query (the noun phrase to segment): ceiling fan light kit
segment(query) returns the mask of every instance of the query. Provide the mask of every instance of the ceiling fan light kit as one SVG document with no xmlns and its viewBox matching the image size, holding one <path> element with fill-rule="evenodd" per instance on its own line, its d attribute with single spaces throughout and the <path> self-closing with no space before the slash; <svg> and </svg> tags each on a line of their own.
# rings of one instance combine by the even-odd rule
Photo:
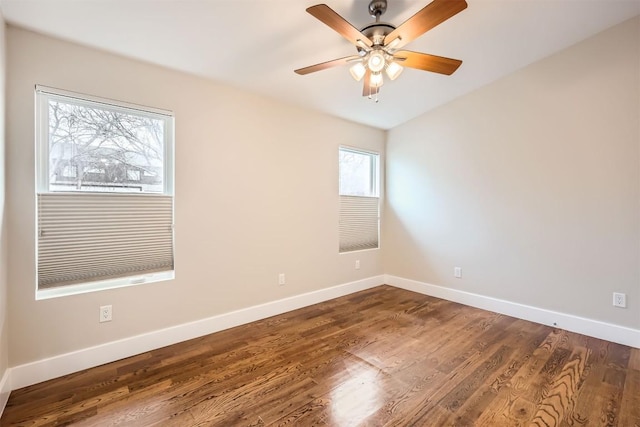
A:
<svg viewBox="0 0 640 427">
<path fill-rule="evenodd" d="M 376 103 L 379 89 L 384 83 L 383 70 L 390 80 L 395 80 L 406 67 L 448 75 L 456 71 L 463 61 L 432 55 L 398 49 L 465 9 L 467 5 L 466 0 L 434 0 L 398 27 L 380 21 L 380 16 L 387 10 L 387 0 L 372 0 L 367 10 L 376 21 L 359 30 L 354 27 L 347 21 L 325 4 L 321 4 L 309 7 L 306 11 L 334 30 L 355 45 L 358 54 L 295 70 L 297 74 L 303 75 L 340 65 L 351 64 L 349 72 L 356 81 L 364 80 L 363 96 L 376 95 Z"/>
<path fill-rule="evenodd" d="M 384 81 L 381 73 L 377 72 L 379 73 L 373 73 L 371 74 L 370 83 L 370 87 L 373 87 L 378 88 L 383 85 Z"/>
<path fill-rule="evenodd" d="M 391 62 L 387 64 L 385 71 L 388 76 L 390 80 L 394 80 L 400 75 L 404 68 L 401 66 L 396 62 Z"/>
<path fill-rule="evenodd" d="M 364 76 L 366 72 L 366 68 L 362 62 L 358 62 L 356 63 L 350 67 L 350 72 L 353 78 L 357 81 L 361 81 Z"/>
</svg>

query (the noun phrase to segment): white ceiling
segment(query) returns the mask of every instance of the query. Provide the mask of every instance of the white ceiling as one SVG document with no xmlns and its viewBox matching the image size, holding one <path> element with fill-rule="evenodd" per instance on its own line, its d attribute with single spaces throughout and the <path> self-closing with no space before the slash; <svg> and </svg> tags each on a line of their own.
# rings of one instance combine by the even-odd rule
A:
<svg viewBox="0 0 640 427">
<path fill-rule="evenodd" d="M 347 67 L 339 67 L 303 76 L 293 73 L 294 69 L 354 54 L 356 49 L 338 34 L 304 11 L 307 7 L 323 1 L 359 29 L 373 20 L 367 13 L 368 0 L 0 0 L 2 12 L 9 23 L 68 40 L 202 76 L 233 86 L 379 128 L 388 129 L 625 20 L 640 14 L 640 0 L 468 0 L 468 8 L 409 44 L 407 49 L 460 59 L 464 62 L 455 74 L 449 77 L 408 68 L 395 82 L 386 82 L 381 91 L 378 103 L 361 96 L 362 86 L 350 77 Z M 382 20 L 398 26 L 430 1 L 388 0 L 388 9 Z"/>
</svg>

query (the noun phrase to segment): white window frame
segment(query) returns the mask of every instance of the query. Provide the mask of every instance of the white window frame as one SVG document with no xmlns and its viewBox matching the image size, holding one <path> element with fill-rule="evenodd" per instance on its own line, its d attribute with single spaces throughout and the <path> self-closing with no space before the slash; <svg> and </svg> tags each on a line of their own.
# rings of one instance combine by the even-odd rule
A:
<svg viewBox="0 0 640 427">
<path fill-rule="evenodd" d="M 370 194 L 365 196 L 346 194 L 342 194 L 340 182 L 338 182 L 338 192 L 341 206 L 339 216 L 339 222 L 343 222 L 342 213 L 342 208 L 343 198 L 376 199 L 377 203 L 377 231 L 376 247 L 371 247 L 359 249 L 353 249 L 345 250 L 342 248 L 343 244 L 339 231 L 339 238 L 338 249 L 339 254 L 347 254 L 355 252 L 367 251 L 380 249 L 380 163 L 380 153 L 372 150 L 364 149 L 350 146 L 340 145 L 338 152 L 338 175 L 340 181 L 340 151 L 346 151 L 351 152 L 356 154 L 369 155 L 371 159 Z M 342 227 L 339 224 L 339 229 Z"/>
<path fill-rule="evenodd" d="M 45 193 L 64 193 L 57 191 L 49 191 L 49 100 L 58 100 L 68 103 L 70 97 L 74 103 L 90 107 L 98 105 L 104 109 L 130 113 L 133 109 L 137 115 L 162 120 L 165 125 L 163 146 L 164 150 L 163 179 L 163 192 L 158 194 L 174 197 L 174 166 L 175 162 L 174 153 L 175 148 L 174 121 L 174 116 L 171 111 L 124 102 L 40 85 L 35 85 L 36 122 L 35 163 L 36 184 L 35 195 Z M 174 257 L 174 269 L 170 271 L 165 271 L 142 275 L 136 275 L 120 278 L 93 281 L 85 283 L 65 285 L 58 287 L 39 289 L 37 272 L 35 279 L 35 296 L 37 300 L 66 296 L 169 280 L 175 279 L 175 255 Z M 38 264 L 38 237 L 36 232 L 35 240 L 36 256 L 36 267 Z M 36 219 L 35 230 L 38 230 L 38 223 L 39 215 L 36 210 Z M 172 238 L 174 255 L 175 253 L 175 234 Z M 175 207 L 171 214 L 175 221 Z M 73 193 L 90 193 L 88 190 Z"/>
<path fill-rule="evenodd" d="M 380 197 L 379 189 L 380 187 L 380 154 L 374 151 L 358 148 L 347 146 L 340 146 L 338 151 L 346 151 L 351 152 L 357 154 L 367 155 L 371 156 L 372 161 L 371 170 L 370 183 L 371 187 L 370 190 L 371 194 L 364 197 Z M 351 195 L 349 194 L 342 194 L 340 191 L 341 187 L 339 182 L 339 195 Z"/>
</svg>

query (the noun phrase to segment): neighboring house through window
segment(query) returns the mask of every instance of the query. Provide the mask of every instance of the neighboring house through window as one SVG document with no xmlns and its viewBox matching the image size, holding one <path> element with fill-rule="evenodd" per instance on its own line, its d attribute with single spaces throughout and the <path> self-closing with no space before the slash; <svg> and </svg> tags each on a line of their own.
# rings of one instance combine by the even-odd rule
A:
<svg viewBox="0 0 640 427">
<path fill-rule="evenodd" d="M 339 224 L 339 253 L 368 249 L 374 249 L 379 247 L 379 155 L 375 153 L 346 147 L 339 147 L 339 193 L 340 201 Z"/>
<path fill-rule="evenodd" d="M 174 148 L 173 117 L 171 112 L 37 86 L 37 148 L 37 299 L 170 279 L 174 277 L 173 230 L 173 152 Z"/>
</svg>

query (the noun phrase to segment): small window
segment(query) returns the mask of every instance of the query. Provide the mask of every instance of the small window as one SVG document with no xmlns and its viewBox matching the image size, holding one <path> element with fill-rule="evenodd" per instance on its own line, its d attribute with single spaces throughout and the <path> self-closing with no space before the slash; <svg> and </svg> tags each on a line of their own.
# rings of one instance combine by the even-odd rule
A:
<svg viewBox="0 0 640 427">
<path fill-rule="evenodd" d="M 339 253 L 370 249 L 379 248 L 379 154 L 350 148 L 340 147 L 339 152 L 339 188 L 340 202 L 339 225 Z"/>
<path fill-rule="evenodd" d="M 36 86 L 38 135 L 37 148 L 37 298 L 44 298 L 169 279 L 174 277 L 173 241 L 173 115 L 169 112 L 48 88 Z"/>
<path fill-rule="evenodd" d="M 373 153 L 363 152 L 345 148 L 341 148 L 339 161 L 340 167 L 340 195 L 375 197 L 377 196 L 377 183 L 378 155 Z"/>
</svg>

